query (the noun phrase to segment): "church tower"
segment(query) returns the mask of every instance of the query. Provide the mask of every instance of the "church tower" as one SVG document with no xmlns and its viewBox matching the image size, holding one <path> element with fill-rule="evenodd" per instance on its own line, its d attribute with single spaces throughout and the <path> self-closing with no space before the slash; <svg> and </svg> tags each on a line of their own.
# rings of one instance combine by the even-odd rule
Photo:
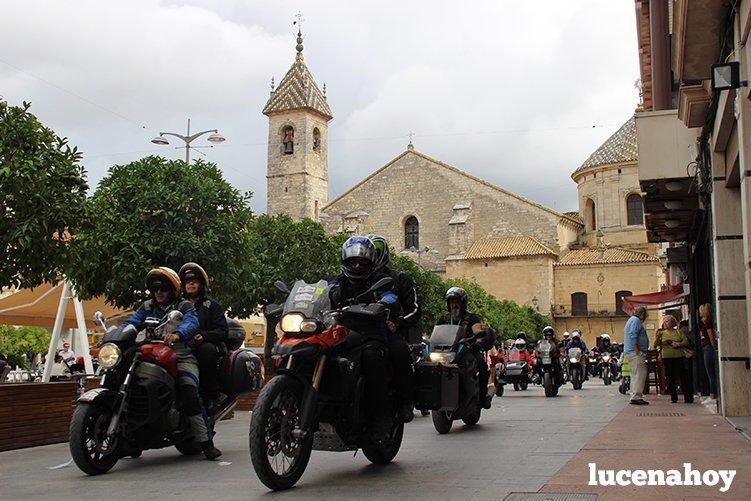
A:
<svg viewBox="0 0 751 501">
<path fill-rule="evenodd" d="M 276 89 L 272 86 L 271 95 L 263 110 L 263 114 L 269 117 L 267 181 L 267 213 L 271 215 L 286 213 L 297 221 L 304 218 L 318 219 L 320 208 L 326 205 L 328 194 L 328 171 L 327 152 L 328 122 L 333 118 L 325 93 L 321 91 L 304 62 L 303 55 L 303 36 L 298 30 L 295 61 Z"/>
</svg>

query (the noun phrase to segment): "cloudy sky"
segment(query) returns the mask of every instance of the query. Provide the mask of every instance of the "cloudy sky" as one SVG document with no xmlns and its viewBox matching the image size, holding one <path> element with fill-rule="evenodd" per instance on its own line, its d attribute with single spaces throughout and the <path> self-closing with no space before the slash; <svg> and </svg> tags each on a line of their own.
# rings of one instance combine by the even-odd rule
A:
<svg viewBox="0 0 751 501">
<path fill-rule="evenodd" d="M 181 159 L 184 151 L 149 143 L 159 131 L 184 132 L 189 117 L 194 131 L 218 127 L 228 141 L 202 153 L 221 167 L 236 188 L 254 193 L 253 209 L 262 213 L 266 206 L 267 118 L 261 114 L 272 75 L 278 82 L 294 60 L 294 16 L 300 9 L 304 15 L 305 60 L 319 85 L 326 83 L 334 120 L 330 123 L 329 166 L 331 199 L 403 151 L 413 130 L 415 149 L 557 210 L 577 210 L 576 189 L 569 174 L 633 113 L 638 97 L 633 83 L 639 77 L 634 0 L 442 1 L 372 1 L 319 0 L 276 2 L 256 0 L 198 0 L 185 2 L 150 0 L 1 0 L 0 5 L 0 96 L 14 105 L 31 100 L 33 114 L 82 149 L 91 187 L 112 167 L 153 153 Z"/>
</svg>

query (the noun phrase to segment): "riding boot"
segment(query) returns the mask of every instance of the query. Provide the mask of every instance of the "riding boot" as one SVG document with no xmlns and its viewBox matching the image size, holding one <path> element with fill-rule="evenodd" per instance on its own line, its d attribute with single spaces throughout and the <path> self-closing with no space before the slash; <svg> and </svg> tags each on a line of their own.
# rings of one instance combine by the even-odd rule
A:
<svg viewBox="0 0 751 501">
<path fill-rule="evenodd" d="M 212 460 L 216 459 L 222 455 L 222 453 L 219 449 L 215 447 L 212 440 L 207 440 L 209 441 L 201 442 L 200 445 L 201 449 L 207 460 Z"/>
</svg>

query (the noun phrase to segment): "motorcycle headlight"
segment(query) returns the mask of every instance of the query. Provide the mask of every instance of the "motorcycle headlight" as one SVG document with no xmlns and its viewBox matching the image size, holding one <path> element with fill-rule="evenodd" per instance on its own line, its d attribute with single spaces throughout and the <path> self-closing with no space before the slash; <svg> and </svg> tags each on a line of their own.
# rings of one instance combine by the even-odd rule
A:
<svg viewBox="0 0 751 501">
<path fill-rule="evenodd" d="M 122 356 L 121 351 L 118 346 L 112 343 L 106 343 L 100 347 L 98 357 L 99 365 L 106 369 L 110 369 L 116 366 L 119 362 Z"/>
<path fill-rule="evenodd" d="M 577 363 L 578 361 L 578 359 L 574 357 L 571 357 L 570 360 L 571 363 Z"/>
<path fill-rule="evenodd" d="M 446 363 L 451 363 L 455 357 L 455 353 L 438 353 L 434 352 L 430 354 L 430 358 L 431 362 Z"/>
<path fill-rule="evenodd" d="M 605 362 L 609 362 L 611 358 L 609 355 L 604 355 L 603 357 L 603 361 Z"/>
<path fill-rule="evenodd" d="M 297 333 L 301 331 L 301 327 L 303 322 L 305 318 L 302 314 L 298 313 L 290 313 L 292 314 L 287 314 L 282 317 L 280 324 L 282 331 L 290 333 Z"/>
</svg>

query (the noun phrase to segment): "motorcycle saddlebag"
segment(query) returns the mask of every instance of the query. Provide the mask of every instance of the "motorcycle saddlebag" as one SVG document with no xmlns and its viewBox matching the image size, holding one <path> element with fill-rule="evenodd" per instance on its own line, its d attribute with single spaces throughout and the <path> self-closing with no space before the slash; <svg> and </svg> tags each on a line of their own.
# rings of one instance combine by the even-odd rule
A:
<svg viewBox="0 0 751 501">
<path fill-rule="evenodd" d="M 242 325 L 238 320 L 231 318 L 227 318 L 228 331 L 228 335 L 226 339 L 225 344 L 228 350 L 231 351 L 239 349 L 243 345 L 246 335 L 245 330 Z"/>
<path fill-rule="evenodd" d="M 454 410 L 458 407 L 459 399 L 459 371 L 456 365 L 438 363 L 425 361 L 418 364 L 415 368 L 415 383 L 414 406 L 420 410 Z"/>
<path fill-rule="evenodd" d="M 228 395 L 235 395 L 249 393 L 260 389 L 262 383 L 262 379 L 260 358 L 249 350 L 235 350 L 228 355 L 223 369 L 220 375 L 220 383 L 222 391 Z"/>
</svg>

